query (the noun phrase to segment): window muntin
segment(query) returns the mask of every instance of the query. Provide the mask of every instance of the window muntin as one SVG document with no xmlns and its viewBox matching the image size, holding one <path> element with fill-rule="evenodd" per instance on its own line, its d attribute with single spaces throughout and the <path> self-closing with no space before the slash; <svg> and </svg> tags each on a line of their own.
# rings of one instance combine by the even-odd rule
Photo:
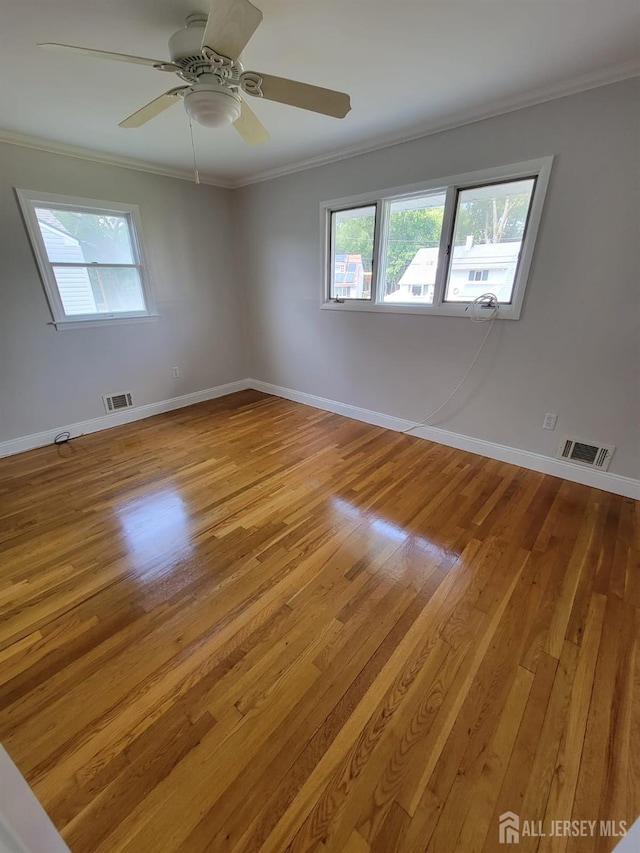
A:
<svg viewBox="0 0 640 853">
<path fill-rule="evenodd" d="M 388 203 L 387 230 L 385 239 L 384 278 L 381 301 L 385 303 L 433 304 L 434 290 L 439 257 L 446 197 L 446 193 L 440 192 L 420 196 L 397 199 Z"/>
<path fill-rule="evenodd" d="M 453 235 L 444 301 L 469 303 L 484 292 L 495 293 L 499 303 L 511 304 L 513 291 L 535 185 L 535 177 L 523 180 L 491 183 L 458 190 Z"/>
<path fill-rule="evenodd" d="M 55 324 L 64 327 L 89 321 L 144 318 L 152 315 L 151 305 L 136 227 L 137 207 L 130 205 L 108 205 L 88 200 L 17 191 Z"/>
<path fill-rule="evenodd" d="M 376 227 L 377 209 L 375 204 L 332 211 L 331 218 L 330 298 L 342 300 L 348 299 L 371 300 L 371 281 L 373 268 L 374 238 Z"/>
<path fill-rule="evenodd" d="M 499 318 L 519 319 L 552 166 L 553 156 L 502 167 L 496 167 L 379 193 L 371 193 L 321 204 L 322 235 L 326 261 L 322 307 L 343 310 L 359 310 L 389 313 L 437 313 L 452 316 L 468 316 L 468 305 L 485 292 L 495 292 L 499 300 Z M 333 290 L 334 285 L 346 286 L 346 265 L 343 282 L 333 282 L 335 216 L 343 212 L 368 208 L 373 216 L 373 246 L 371 252 L 370 299 L 344 298 Z M 440 207 L 441 227 L 439 244 L 434 232 L 428 239 L 405 226 L 404 233 L 391 226 L 400 220 L 400 211 L 421 208 L 427 199 L 433 209 Z M 505 222 L 497 221 L 498 244 L 493 242 L 493 232 L 488 238 L 477 215 L 486 197 L 509 202 Z M 392 240 L 407 240 L 410 258 L 400 258 L 400 272 L 388 263 L 392 247 L 399 245 Z M 464 264 L 459 261 L 471 236 L 475 247 Z M 475 214 L 476 228 L 469 232 L 469 222 Z M 423 266 L 422 275 L 415 275 L 417 265 Z M 485 255 L 490 251 L 494 256 L 489 261 Z M 348 262 L 344 253 L 341 261 Z"/>
</svg>

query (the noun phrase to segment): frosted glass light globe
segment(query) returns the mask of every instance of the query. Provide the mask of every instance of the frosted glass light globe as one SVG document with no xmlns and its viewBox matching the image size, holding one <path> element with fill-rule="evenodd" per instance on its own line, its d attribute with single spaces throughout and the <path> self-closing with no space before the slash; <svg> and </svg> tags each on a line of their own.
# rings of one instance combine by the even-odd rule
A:
<svg viewBox="0 0 640 853">
<path fill-rule="evenodd" d="M 193 120 L 206 127 L 218 127 L 233 123 L 240 117 L 241 107 L 240 97 L 236 95 L 227 88 L 219 84 L 206 82 L 194 84 L 193 90 L 185 95 L 184 100 L 185 108 L 188 114 Z"/>
</svg>

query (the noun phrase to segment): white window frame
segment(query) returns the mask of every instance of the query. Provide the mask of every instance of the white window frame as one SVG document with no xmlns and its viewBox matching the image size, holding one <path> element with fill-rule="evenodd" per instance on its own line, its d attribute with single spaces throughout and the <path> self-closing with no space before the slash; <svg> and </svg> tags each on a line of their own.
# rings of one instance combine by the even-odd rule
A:
<svg viewBox="0 0 640 853">
<path fill-rule="evenodd" d="M 321 309 L 338 311 L 364 311 L 378 313 L 423 314 L 468 317 L 468 302 L 448 302 L 444 299 L 448 275 L 458 194 L 462 190 L 490 183 L 535 178 L 535 184 L 510 303 L 499 303 L 498 318 L 517 320 L 521 313 L 553 162 L 553 155 L 542 158 L 435 179 L 422 183 L 386 189 L 322 202 L 320 206 L 320 234 L 322 281 Z M 442 193 L 446 196 L 439 255 L 434 288 L 434 300 L 432 305 L 417 305 L 398 303 L 385 303 L 381 300 L 388 216 L 391 203 L 402 199 Z M 333 212 L 367 206 L 376 206 L 374 236 L 371 299 L 357 299 L 341 302 L 331 297 L 332 270 Z"/>
<path fill-rule="evenodd" d="M 16 194 L 36 261 L 52 317 L 52 325 L 59 329 L 66 329 L 145 322 L 155 320 L 158 316 L 148 275 L 148 265 L 142 241 L 142 230 L 139 211 L 137 205 L 54 194 L 16 188 Z M 65 314 L 53 268 L 56 264 L 49 261 L 46 249 L 35 211 L 38 206 L 78 212 L 108 214 L 125 217 L 128 222 L 134 264 L 76 264 L 82 266 L 134 267 L 138 270 L 146 311 L 82 314 L 69 316 Z"/>
</svg>

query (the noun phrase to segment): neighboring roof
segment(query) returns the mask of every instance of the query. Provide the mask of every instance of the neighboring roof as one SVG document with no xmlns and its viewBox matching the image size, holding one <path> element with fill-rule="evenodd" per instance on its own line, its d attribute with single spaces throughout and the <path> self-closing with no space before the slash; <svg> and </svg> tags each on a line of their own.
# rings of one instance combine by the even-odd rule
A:
<svg viewBox="0 0 640 853">
<path fill-rule="evenodd" d="M 433 284 L 435 280 L 439 247 L 420 248 L 399 281 L 399 285 L 410 285 Z"/>
<path fill-rule="evenodd" d="M 64 225 L 60 222 L 52 211 L 48 209 L 37 207 L 37 217 L 38 221 L 54 229 L 75 240 L 75 239 Z"/>
<path fill-rule="evenodd" d="M 520 251 L 521 241 L 505 241 L 505 242 L 490 244 L 474 244 L 468 250 L 463 246 L 454 247 L 453 255 L 454 263 L 458 266 L 472 266 L 480 260 L 483 264 L 510 261 Z"/>
<path fill-rule="evenodd" d="M 355 285 L 364 269 L 361 253 L 356 254 L 336 254 L 334 259 L 335 265 L 343 264 L 345 268 L 343 271 L 334 270 L 334 283 L 340 285 L 344 284 Z"/>
<path fill-rule="evenodd" d="M 453 265 L 458 269 L 472 269 L 480 265 L 486 267 L 495 264 L 503 265 L 511 261 L 519 251 L 521 243 L 516 241 L 493 244 L 474 244 L 469 250 L 462 246 L 455 247 L 453 253 Z M 419 249 L 399 281 L 400 285 L 410 285 L 435 284 L 439 248 L 435 247 Z"/>
</svg>

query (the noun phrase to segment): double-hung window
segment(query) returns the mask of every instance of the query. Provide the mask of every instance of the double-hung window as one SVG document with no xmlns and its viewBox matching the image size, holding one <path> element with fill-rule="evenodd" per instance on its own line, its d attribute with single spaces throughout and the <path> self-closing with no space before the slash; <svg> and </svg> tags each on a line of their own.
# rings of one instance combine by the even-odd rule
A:
<svg viewBox="0 0 640 853">
<path fill-rule="evenodd" d="M 55 325 L 59 328 L 78 327 L 82 325 L 119 321 L 132 322 L 154 316 L 145 266 L 143 262 L 138 211 L 136 206 L 68 197 L 23 190 L 16 190 Z"/>
<path fill-rule="evenodd" d="M 433 313 L 467 317 L 469 305 L 478 300 L 489 308 L 497 303 L 500 318 L 517 319 L 520 314 L 551 169 L 552 157 L 460 175 L 423 184 L 322 203 L 321 216 L 324 273 L 322 307 L 340 310 L 362 310 L 395 313 Z M 494 298 L 481 300 L 488 293 Z"/>
</svg>

